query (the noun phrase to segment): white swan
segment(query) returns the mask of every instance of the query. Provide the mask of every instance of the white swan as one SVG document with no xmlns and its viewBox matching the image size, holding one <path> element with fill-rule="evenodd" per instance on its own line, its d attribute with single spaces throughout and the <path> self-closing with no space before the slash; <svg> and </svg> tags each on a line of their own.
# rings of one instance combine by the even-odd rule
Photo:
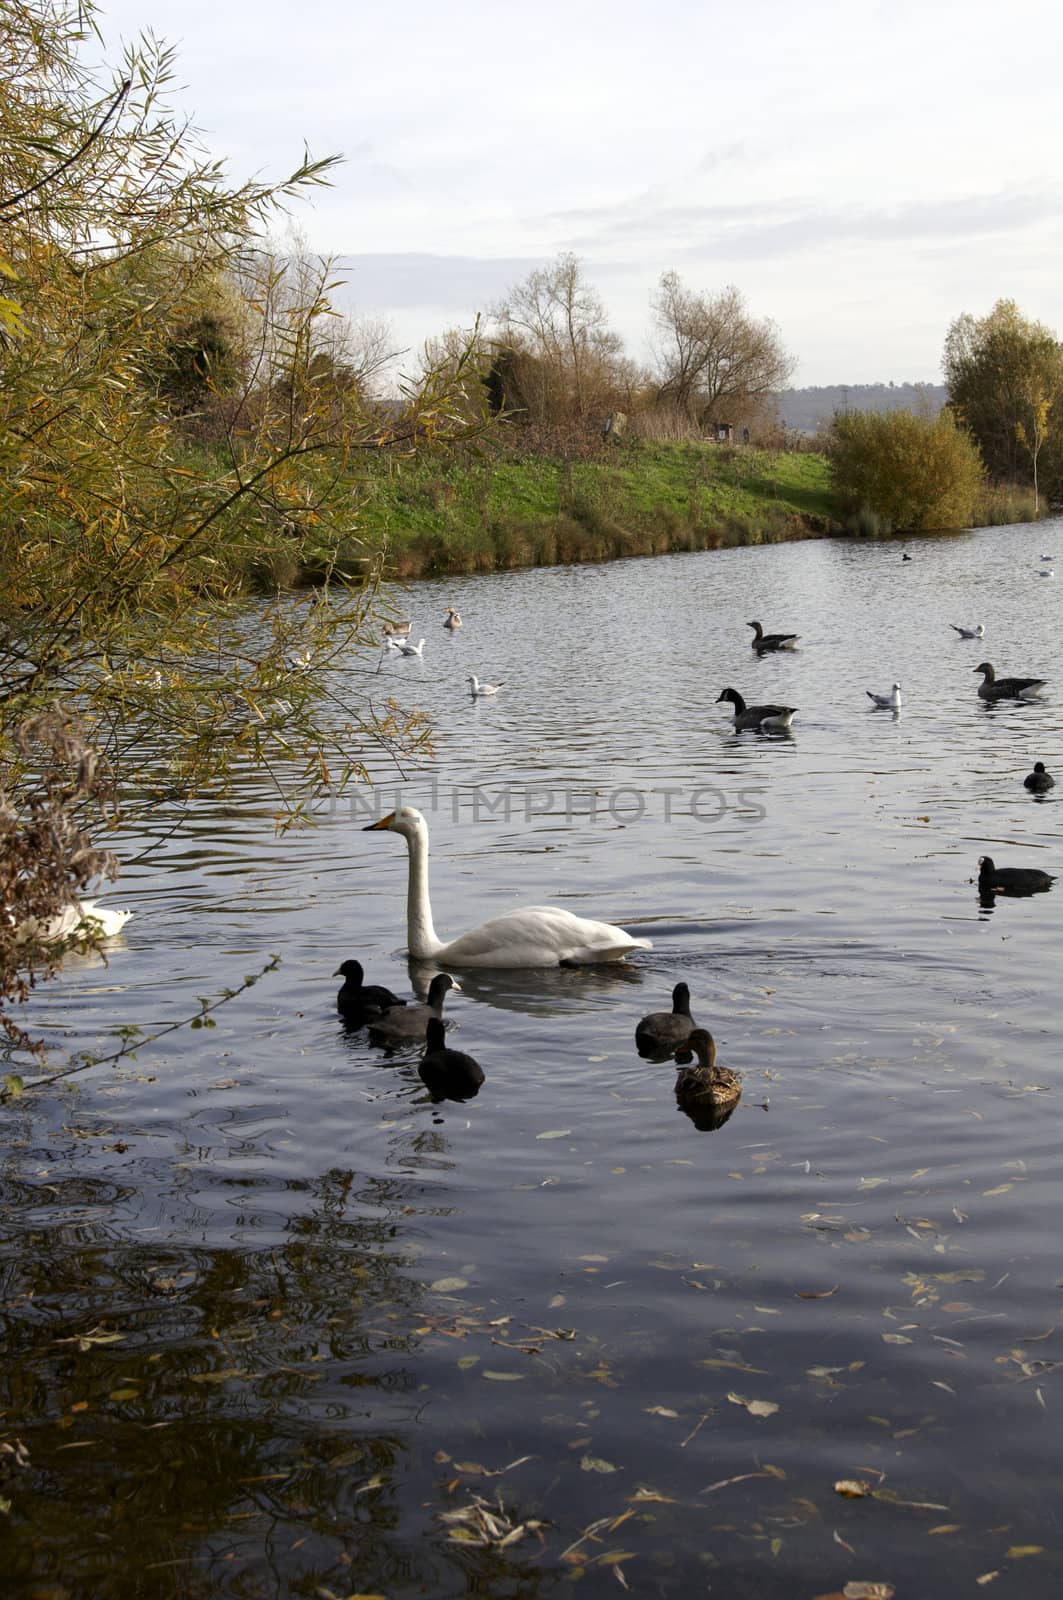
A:
<svg viewBox="0 0 1063 1600">
<path fill-rule="evenodd" d="M 470 686 L 470 693 L 473 698 L 496 695 L 504 684 L 481 683 L 476 674 L 470 674 L 466 680 Z"/>
<path fill-rule="evenodd" d="M 874 709 L 888 709 L 894 711 L 900 710 L 902 704 L 901 683 L 894 682 L 889 694 L 879 694 L 869 691 L 865 691 L 873 703 Z"/>
<path fill-rule="evenodd" d="M 91 900 L 73 902 L 42 924 L 37 918 L 31 917 L 19 924 L 15 937 L 19 940 L 34 938 L 43 943 L 62 942 L 77 934 L 107 938 L 114 937 L 121 931 L 132 915 L 130 910 L 103 907 Z"/>
<path fill-rule="evenodd" d="M 620 927 L 583 918 L 556 907 L 529 906 L 497 916 L 448 943 L 439 939 L 433 925 L 428 882 L 428 828 L 425 818 L 416 808 L 406 807 L 366 826 L 363 831 L 389 830 L 399 833 L 406 840 L 409 862 L 407 902 L 407 931 L 409 955 L 414 960 L 433 960 L 444 966 L 506 968 L 520 968 L 591 964 L 621 960 L 634 950 L 653 948 L 650 939 L 634 938 Z"/>
</svg>

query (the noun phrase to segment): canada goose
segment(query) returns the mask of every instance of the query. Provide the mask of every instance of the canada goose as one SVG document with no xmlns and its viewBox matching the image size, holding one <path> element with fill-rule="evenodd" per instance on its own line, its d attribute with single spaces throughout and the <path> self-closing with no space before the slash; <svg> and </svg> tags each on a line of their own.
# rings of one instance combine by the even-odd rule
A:
<svg viewBox="0 0 1063 1600">
<path fill-rule="evenodd" d="M 390 830 L 403 836 L 408 850 L 407 931 L 409 954 L 415 960 L 431 959 L 448 966 L 516 968 L 591 964 L 621 960 L 635 950 L 653 948 L 650 939 L 634 938 L 620 927 L 579 917 L 564 909 L 532 905 L 500 915 L 448 943 L 435 933 L 429 896 L 428 873 L 429 836 L 426 819 L 416 808 L 406 807 L 366 826 L 363 831 Z"/>
<path fill-rule="evenodd" d="M 985 630 L 984 625 L 979 623 L 975 627 L 971 628 L 953 624 L 949 624 L 958 634 L 961 638 L 969 640 L 976 639 L 980 639 L 984 636 Z"/>
<path fill-rule="evenodd" d="M 365 985 L 363 981 L 364 974 L 361 962 L 351 959 L 344 961 L 332 976 L 343 976 L 344 982 L 337 995 L 337 1009 L 347 1020 L 365 1022 L 378 1019 L 382 1013 L 393 1007 L 402 1007 L 407 1004 L 406 1000 L 393 994 L 388 988 L 378 985 Z"/>
<path fill-rule="evenodd" d="M 1035 793 L 1043 793 L 1055 786 L 1055 780 L 1047 771 L 1043 762 L 1039 761 L 1035 763 L 1033 771 L 1024 778 L 1024 787 L 1028 790 Z"/>
<path fill-rule="evenodd" d="M 738 691 L 729 687 L 724 689 L 718 697 L 717 702 L 730 702 L 734 709 L 734 724 L 736 731 L 751 730 L 774 732 L 787 732 L 795 712 L 795 708 L 772 704 L 748 706 Z"/>
<path fill-rule="evenodd" d="M 902 705 L 901 686 L 900 682 L 894 682 L 891 691 L 887 694 L 879 694 L 869 691 L 864 691 L 872 701 L 874 710 L 886 710 L 899 711 Z"/>
<path fill-rule="evenodd" d="M 983 681 L 977 691 L 979 697 L 990 702 L 1003 699 L 1018 699 L 1029 700 L 1037 697 L 1045 686 L 1047 680 L 1031 677 L 1020 678 L 1014 677 L 996 678 L 995 669 L 991 663 L 983 662 L 971 670 L 983 674 Z"/>
<path fill-rule="evenodd" d="M 751 643 L 753 650 L 759 655 L 771 652 L 795 649 L 800 636 L 793 634 L 764 634 L 761 623 L 753 620 L 746 625 L 754 629 L 754 637 Z"/>
<path fill-rule="evenodd" d="M 427 1023 L 433 1018 L 441 1020 L 444 1001 L 451 988 L 460 993 L 460 987 L 449 974 L 441 973 L 432 978 L 425 1003 L 403 1004 L 385 1011 L 379 1018 L 369 1022 L 369 1036 L 373 1043 L 391 1046 L 406 1045 L 426 1038 Z"/>
<path fill-rule="evenodd" d="M 984 856 L 979 859 L 978 891 L 981 898 L 991 900 L 995 894 L 1018 897 L 1023 897 L 1049 890 L 1055 880 L 1055 876 L 1037 868 L 998 868 L 990 857 Z"/>
<path fill-rule="evenodd" d="M 690 1010 L 690 995 L 688 985 L 683 981 L 674 986 L 672 993 L 672 1010 L 668 1012 L 656 1012 L 644 1016 L 636 1026 L 635 1035 L 636 1046 L 641 1056 L 652 1056 L 664 1053 L 666 1058 L 671 1056 L 677 1046 L 687 1039 L 695 1025 Z"/>
<path fill-rule="evenodd" d="M 444 1024 L 440 1019 L 433 1017 L 428 1020 L 426 1032 L 427 1048 L 418 1066 L 419 1075 L 435 1100 L 445 1099 L 462 1100 L 474 1097 L 485 1080 L 483 1069 L 471 1056 L 463 1052 L 446 1048 Z"/>
</svg>

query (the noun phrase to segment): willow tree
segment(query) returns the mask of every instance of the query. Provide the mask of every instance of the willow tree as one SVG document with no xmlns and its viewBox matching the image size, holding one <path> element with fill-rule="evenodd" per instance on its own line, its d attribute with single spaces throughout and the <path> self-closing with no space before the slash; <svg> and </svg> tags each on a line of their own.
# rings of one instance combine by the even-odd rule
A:
<svg viewBox="0 0 1063 1600">
<path fill-rule="evenodd" d="M 253 755 L 264 773 L 283 767 L 303 777 L 291 809 L 357 772 L 368 740 L 418 740 L 420 725 L 388 707 L 377 722 L 355 704 L 344 719 L 330 706 L 331 734 L 319 718 L 322 668 L 367 628 L 380 560 L 356 535 L 357 463 L 363 452 L 411 448 L 458 428 L 445 384 L 428 373 L 407 411 L 382 423 L 365 408 L 360 384 L 335 382 L 330 263 L 296 279 L 263 241 L 279 206 L 329 180 L 333 161 L 306 159 L 279 184 L 233 183 L 168 104 L 173 53 L 148 37 L 128 49 L 117 72 L 86 66 L 84 44 L 94 26 L 93 0 L 3 0 L 0 42 L 0 918 L 0 1007 L 54 968 L 61 948 L 40 935 L 51 917 L 101 870 L 114 870 L 103 835 L 164 794 L 190 796 L 205 783 L 224 785 L 235 763 Z M 320 582 L 303 600 L 267 606 L 253 638 L 237 616 L 249 579 L 277 573 L 313 570 Z M 241 326 L 231 362 L 210 355 L 220 324 L 205 321 L 222 289 Z M 160 380 L 192 338 L 192 404 L 173 405 Z M 211 449 L 191 448 L 187 425 L 197 397 L 215 402 L 220 422 Z"/>
</svg>

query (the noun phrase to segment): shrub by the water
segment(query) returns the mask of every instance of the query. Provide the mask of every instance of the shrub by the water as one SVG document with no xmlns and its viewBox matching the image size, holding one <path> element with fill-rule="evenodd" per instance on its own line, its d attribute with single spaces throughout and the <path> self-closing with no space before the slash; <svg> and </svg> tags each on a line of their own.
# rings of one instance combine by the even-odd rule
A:
<svg viewBox="0 0 1063 1600">
<path fill-rule="evenodd" d="M 836 415 L 830 433 L 830 465 L 834 486 L 847 510 L 870 527 L 876 518 L 882 531 L 958 528 L 973 524 L 976 504 L 984 483 L 984 470 L 976 444 L 947 411 L 930 420 L 901 410 L 889 413 L 853 412 Z"/>
</svg>

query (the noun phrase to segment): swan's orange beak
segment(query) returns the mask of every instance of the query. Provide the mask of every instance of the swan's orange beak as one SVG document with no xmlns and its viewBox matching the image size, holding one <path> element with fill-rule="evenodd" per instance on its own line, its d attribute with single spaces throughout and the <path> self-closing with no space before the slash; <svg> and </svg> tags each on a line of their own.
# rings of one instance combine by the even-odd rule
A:
<svg viewBox="0 0 1063 1600">
<path fill-rule="evenodd" d="M 395 820 L 395 813 L 393 812 L 384 817 L 378 821 L 365 826 L 361 831 L 375 831 L 389 828 Z"/>
</svg>

